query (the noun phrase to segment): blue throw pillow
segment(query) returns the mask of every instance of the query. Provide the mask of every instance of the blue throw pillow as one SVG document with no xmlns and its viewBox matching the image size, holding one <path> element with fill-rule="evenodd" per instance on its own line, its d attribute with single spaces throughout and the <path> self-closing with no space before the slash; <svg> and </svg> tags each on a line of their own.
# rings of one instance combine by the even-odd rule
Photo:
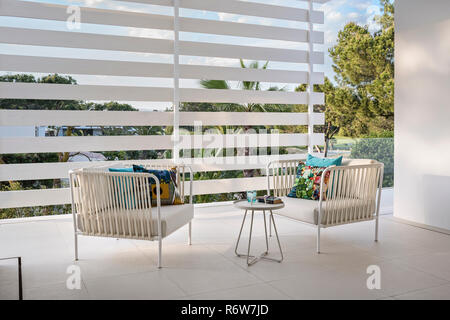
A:
<svg viewBox="0 0 450 320">
<path fill-rule="evenodd" d="M 128 167 L 130 168 L 109 168 L 109 172 L 134 172 L 132 167 Z"/>
<path fill-rule="evenodd" d="M 321 158 L 313 156 L 309 154 L 308 155 L 306 163 L 306 166 L 319 167 L 327 167 L 335 165 L 336 166 L 341 166 L 342 162 L 343 156 L 341 156 L 337 158 Z"/>
</svg>

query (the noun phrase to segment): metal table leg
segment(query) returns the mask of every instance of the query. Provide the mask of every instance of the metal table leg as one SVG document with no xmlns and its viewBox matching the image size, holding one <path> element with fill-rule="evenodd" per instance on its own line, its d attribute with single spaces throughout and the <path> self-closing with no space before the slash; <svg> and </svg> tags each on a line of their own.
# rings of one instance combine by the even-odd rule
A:
<svg viewBox="0 0 450 320">
<path fill-rule="evenodd" d="M 235 254 L 239 257 L 243 256 L 237 252 L 239 251 L 237 251 L 241 236 L 243 228 L 246 218 L 247 214 L 247 210 L 246 210 L 244 215 L 240 230 L 238 238 L 235 249 Z"/>
<path fill-rule="evenodd" d="M 254 217 L 254 210 L 252 210 L 252 212 L 250 228 L 249 240 L 247 254 L 247 265 L 249 266 L 257 262 L 258 258 L 250 255 L 251 244 L 252 234 L 253 225 Z M 250 258 L 253 257 L 253 258 L 251 261 Z"/>
<path fill-rule="evenodd" d="M 239 257 L 247 257 L 247 265 L 250 266 L 262 259 L 267 260 L 278 262 L 283 262 L 283 255 L 279 238 L 272 212 L 270 209 L 269 221 L 273 224 L 281 256 L 281 259 L 278 259 L 267 257 L 269 250 L 268 240 L 267 225 L 265 211 L 263 211 L 264 223 L 265 233 L 266 247 L 266 251 L 259 255 L 260 256 L 255 256 L 250 254 L 252 235 L 253 228 L 254 214 L 254 210 L 252 210 L 249 238 L 248 246 L 247 250 L 247 254 L 241 254 L 238 252 L 238 248 L 243 228 L 246 218 L 247 214 L 247 210 L 246 210 L 241 226 L 238 238 L 235 249 L 235 254 Z"/>
<path fill-rule="evenodd" d="M 18 257 L 18 275 L 19 293 L 19 300 L 23 300 L 23 292 L 22 275 L 22 258 L 20 257 Z"/>
<path fill-rule="evenodd" d="M 272 237 L 272 222 L 269 216 L 269 237 Z"/>
<path fill-rule="evenodd" d="M 265 251 L 264 255 L 267 255 L 269 250 L 268 239 L 267 229 L 266 218 L 266 214 L 265 210 L 263 210 L 264 224 L 265 232 L 266 248 L 266 253 Z"/>
<path fill-rule="evenodd" d="M 276 226 L 275 221 L 274 219 L 272 210 L 270 210 L 270 215 L 274 228 L 274 229 L 276 236 L 280 252 L 281 258 L 280 260 L 276 260 L 274 261 L 282 262 L 284 258 L 279 237 Z"/>
</svg>

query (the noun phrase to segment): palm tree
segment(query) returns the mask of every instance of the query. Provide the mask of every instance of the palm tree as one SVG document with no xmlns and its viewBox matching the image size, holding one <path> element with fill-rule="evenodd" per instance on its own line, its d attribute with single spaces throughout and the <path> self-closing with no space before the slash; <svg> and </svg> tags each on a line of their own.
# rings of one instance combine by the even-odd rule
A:
<svg viewBox="0 0 450 320">
<path fill-rule="evenodd" d="M 279 111 L 283 108 L 279 105 L 267 104 L 259 104 L 250 103 L 246 104 L 215 104 L 221 111 L 238 112 L 270 112 Z M 217 89 L 228 90 L 232 88 L 228 81 L 224 80 L 201 80 L 200 85 L 205 89 Z M 259 81 L 241 81 L 238 85 L 238 89 L 247 90 L 253 90 L 258 91 L 262 90 L 261 85 Z M 242 68 L 255 69 L 260 69 L 259 62 L 255 61 L 251 62 L 247 67 L 244 62 L 241 58 L 240 60 L 240 64 Z M 267 91 L 284 91 L 284 88 L 279 88 L 274 86 L 267 89 Z M 266 70 L 268 66 L 269 62 L 268 60 L 261 68 L 262 70 Z"/>
<path fill-rule="evenodd" d="M 282 111 L 283 107 L 278 105 L 269 104 L 248 103 L 244 104 L 216 104 L 214 105 L 218 111 L 237 112 L 271 112 Z M 214 89 L 229 90 L 233 88 L 227 80 L 201 80 L 200 85 L 205 89 Z M 261 85 L 259 81 L 241 81 L 238 85 L 238 89 L 245 90 L 253 90 L 258 91 L 262 90 Z M 243 68 L 256 69 L 260 69 L 259 61 L 253 61 L 247 66 L 241 58 L 240 60 L 240 66 Z M 259 170 L 244 170 L 243 172 L 245 177 L 253 177 Z M 267 91 L 284 91 L 284 88 L 279 88 L 274 86 L 267 89 Z M 244 126 L 240 132 L 247 132 L 252 126 Z M 247 147 L 244 150 L 244 155 L 248 156 L 251 150 Z M 261 68 L 263 70 L 267 69 L 269 62 L 268 60 Z"/>
</svg>

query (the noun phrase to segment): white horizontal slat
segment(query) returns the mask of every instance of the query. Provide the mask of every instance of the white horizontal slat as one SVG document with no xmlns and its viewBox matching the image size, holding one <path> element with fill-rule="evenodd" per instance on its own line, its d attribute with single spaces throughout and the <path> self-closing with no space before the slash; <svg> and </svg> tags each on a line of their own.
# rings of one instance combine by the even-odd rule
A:
<svg viewBox="0 0 450 320">
<path fill-rule="evenodd" d="M 91 85 L 76 85 L 56 84 L 34 83 L 20 83 L 2 82 L 0 85 L 0 98 L 13 99 L 43 99 L 66 100 L 95 100 L 118 101 L 152 101 L 165 102 L 172 101 L 173 97 L 173 89 L 169 88 L 145 87 L 115 86 Z"/>
<path fill-rule="evenodd" d="M 9 99 L 42 99 L 65 100 L 79 100 L 138 101 L 157 101 L 161 102 L 172 101 L 173 97 L 173 88 L 143 87 L 119 86 L 85 85 L 49 84 L 35 83 L 22 83 L 2 82 L 0 85 L 0 98 Z M 223 103 L 255 103 L 278 104 L 304 104 L 308 103 L 308 93 L 302 92 L 262 91 L 234 90 L 204 89 L 191 89 L 185 88 L 180 90 L 180 98 L 182 102 L 200 102 Z M 316 92 L 310 95 L 314 104 L 324 104 L 324 94 Z"/>
<path fill-rule="evenodd" d="M 309 21 L 308 10 L 282 6 L 271 5 L 249 2 L 230 0 L 225 1 L 221 0 L 180 0 L 179 3 L 180 8 L 211 11 L 260 17 L 307 22 Z M 122 0 L 126 2 L 134 2 L 165 6 L 173 6 L 173 0 Z M 324 14 L 320 11 L 313 11 L 311 16 L 313 23 L 324 23 Z M 323 1 L 325 0 L 314 0 L 316 2 Z"/>
<path fill-rule="evenodd" d="M 0 43 L 27 45 L 46 46 L 87 49 L 108 50 L 152 53 L 169 54 L 173 54 L 173 41 L 171 40 L 136 37 L 69 32 L 0 27 Z M 308 51 L 247 46 L 220 44 L 185 41 L 179 41 L 180 50 L 179 55 L 215 57 L 240 59 L 263 60 L 298 63 L 309 63 L 308 55 Z M 324 60 L 324 52 L 314 52 L 312 58 L 313 64 L 323 64 Z"/>
<path fill-rule="evenodd" d="M 37 206 L 58 205 L 71 203 L 70 192 L 70 188 L 61 188 L 59 189 L 48 189 L 0 192 L 0 209 Z M 194 195 L 221 193 L 238 192 L 248 190 L 265 190 L 267 181 L 265 177 L 255 177 L 253 178 L 221 179 L 222 180 L 206 180 L 194 181 L 193 186 Z M 189 190 L 188 183 L 186 181 L 185 190 Z"/>
<path fill-rule="evenodd" d="M 315 113 L 315 112 L 311 115 L 312 117 L 312 124 L 315 125 L 324 125 L 325 123 L 325 113 Z"/>
<path fill-rule="evenodd" d="M 50 73 L 100 75 L 144 77 L 150 77 L 173 78 L 173 64 L 153 63 L 81 59 L 57 58 L 39 57 L 33 56 L 3 55 L 0 54 L 0 71 Z M 180 78 L 187 79 L 206 79 L 223 80 L 250 81 L 290 83 L 308 83 L 308 72 L 298 71 L 242 68 L 193 65 L 180 65 Z M 324 73 L 317 72 L 312 75 L 314 84 L 323 84 L 324 78 Z"/>
<path fill-rule="evenodd" d="M 303 42 L 308 42 L 308 31 L 304 30 L 240 23 L 188 18 L 180 18 L 179 23 L 180 27 L 180 31 L 246 37 Z M 169 30 L 173 30 L 173 17 L 162 15 L 122 11 L 80 7 L 80 15 L 82 18 L 82 23 L 86 23 L 143 28 Z M 67 20 L 66 6 L 54 4 L 19 1 L 15 0 L 0 0 L 0 15 L 18 17 L 40 19 L 63 21 Z M 322 44 L 324 40 L 324 36 L 323 32 L 314 31 L 312 36 L 313 42 Z"/>
<path fill-rule="evenodd" d="M 316 145 L 323 146 L 325 142 L 325 138 L 323 133 L 315 133 L 310 137 L 312 144 L 312 145 Z"/>
<path fill-rule="evenodd" d="M 299 71 L 279 70 L 265 69 L 267 70 L 246 68 L 225 67 L 190 65 L 180 65 L 180 78 L 193 79 L 231 80 L 240 81 L 255 81 L 275 83 L 277 82 L 282 83 L 308 83 L 308 72 Z M 316 72 L 312 74 L 313 83 L 318 84 L 323 84 L 324 80 L 324 73 Z"/>
<path fill-rule="evenodd" d="M 0 192 L 0 209 L 9 208 L 15 208 L 26 207 L 39 206 L 58 205 L 67 204 L 71 203 L 70 193 L 70 189 L 66 188 L 62 188 L 60 189 L 43 189 L 35 190 L 13 191 L 8 191 Z"/>
<path fill-rule="evenodd" d="M 263 47 L 244 46 L 236 45 L 217 44 L 186 41 L 180 41 L 180 55 L 213 57 L 258 60 L 275 61 L 297 63 L 309 63 L 308 55 L 309 56 L 308 51 L 285 49 L 278 49 Z M 324 56 L 323 52 L 313 52 L 312 64 L 324 64 Z"/>
<path fill-rule="evenodd" d="M 244 156 L 228 157 L 216 157 L 194 158 L 181 158 L 180 161 L 192 167 L 194 172 L 226 171 L 235 170 L 264 169 L 265 169 L 270 161 L 281 160 L 303 160 L 306 158 L 306 154 L 300 154 L 271 155 Z"/>
<path fill-rule="evenodd" d="M 0 43 L 43 46 L 87 49 L 108 50 L 151 53 L 168 54 L 173 54 L 173 41 L 171 40 L 134 37 L 85 33 L 28 29 L 5 27 L 0 27 Z"/>
<path fill-rule="evenodd" d="M 173 113 L 169 112 L 144 112 L 122 111 L 72 111 L 50 110 L 0 110 L 0 126 L 78 126 L 82 125 L 101 126 L 173 126 Z M 254 112 L 249 115 L 248 113 L 232 112 L 180 112 L 180 125 L 185 126 L 192 126 L 200 123 L 204 126 L 216 126 L 239 125 L 251 126 L 268 125 L 308 125 L 308 113 L 272 113 Z M 324 123 L 324 113 L 315 113 L 313 116 L 313 124 L 320 125 Z"/>
<path fill-rule="evenodd" d="M 78 137 L 74 136 L 64 137 L 22 137 L 0 138 L 0 154 L 31 153 L 64 152 L 101 151 L 123 151 L 146 150 L 161 150 L 170 149 L 173 147 L 172 136 L 92 136 Z M 235 134 L 223 135 L 211 134 L 209 135 L 182 135 L 179 145 L 180 149 L 205 148 L 218 148 L 231 147 L 242 148 L 255 145 L 259 147 L 290 146 L 305 146 L 308 142 L 308 134 Z M 322 134 L 313 134 L 314 144 L 320 144 L 320 140 L 324 137 Z"/>
<path fill-rule="evenodd" d="M 181 89 L 180 94 L 181 100 L 185 102 L 199 102 L 222 103 L 238 103 L 236 104 L 249 103 L 276 104 L 308 104 L 308 93 L 302 92 L 265 91 L 233 90 L 205 89 Z M 324 94 L 316 92 L 310 95 L 314 104 L 323 104 Z"/>
<path fill-rule="evenodd" d="M 201 136 L 197 135 L 182 135 L 179 145 L 179 149 L 198 149 L 203 148 L 207 149 L 224 148 L 229 148 L 233 147 L 240 148 L 257 146 L 262 147 L 289 146 L 303 146 L 307 145 L 308 139 L 308 134 L 229 134 L 225 135 L 217 134 L 206 134 Z"/>
<path fill-rule="evenodd" d="M 180 125 L 185 126 L 191 126 L 195 123 L 205 126 L 222 126 L 241 125 L 245 126 L 276 125 L 308 125 L 308 113 L 276 113 L 272 112 L 268 113 L 258 112 L 247 113 L 237 112 L 180 112 Z M 313 123 L 316 125 L 324 125 L 324 113 L 315 113 L 313 116 Z"/>
<path fill-rule="evenodd" d="M 15 181 L 36 180 L 55 179 L 68 178 L 68 171 L 83 168 L 106 166 L 114 166 L 140 164 L 146 164 L 144 165 L 167 163 L 171 159 L 163 159 L 161 160 L 139 160 L 117 161 L 74 162 L 40 163 L 6 164 L 0 165 L 0 181 Z M 180 162 L 185 164 L 191 166 L 194 172 L 204 172 L 230 170 L 261 169 L 266 167 L 269 161 L 278 160 L 304 159 L 306 155 L 298 154 L 289 154 L 287 155 L 251 156 L 223 157 L 197 158 L 181 158 Z"/>
<path fill-rule="evenodd" d="M 254 177 L 252 178 L 241 178 L 231 179 L 209 180 L 194 181 L 193 186 L 194 194 L 197 195 L 213 194 L 222 193 L 240 192 L 248 190 L 265 190 L 267 185 L 267 177 Z"/>
<path fill-rule="evenodd" d="M 173 113 L 169 112 L 148 112 L 126 111 L 79 111 L 45 110 L 0 110 L 0 126 L 92 126 L 173 126 Z"/>
<path fill-rule="evenodd" d="M 282 27 L 269 26 L 241 23 L 189 18 L 180 18 L 180 31 L 211 34 L 254 38 L 302 42 L 309 42 L 309 31 L 305 30 Z M 324 43 L 324 32 L 313 31 L 312 36 L 313 43 L 322 44 Z"/>
<path fill-rule="evenodd" d="M 145 150 L 163 150 L 172 148 L 171 136 L 158 136 L 93 136 L 77 137 L 73 136 L 67 137 L 24 137 L 0 138 L 0 154 L 25 153 L 67 152 L 96 151 L 122 151 Z"/>
<path fill-rule="evenodd" d="M 144 28 L 159 29 L 169 30 L 173 29 L 173 17 L 169 16 L 126 11 L 122 10 L 110 10 L 84 7 L 80 6 L 80 11 L 81 23 L 121 26 Z M 11 0 L 0 0 L 0 15 L 7 16 L 26 18 L 40 19 L 62 21 L 66 21 L 69 15 L 66 11 L 68 5 L 62 5 L 47 3 Z"/>
<path fill-rule="evenodd" d="M 46 163 L 35 163 L 13 164 L 4 164 L 0 166 L 0 181 L 9 181 L 36 180 L 55 179 L 68 178 L 69 170 L 73 170 L 85 168 L 104 166 L 131 165 L 134 164 L 155 164 L 166 163 L 171 160 L 135 160 L 133 161 L 103 161 L 81 162 L 68 162 Z"/>
<path fill-rule="evenodd" d="M 60 58 L 41 57 L 33 56 L 7 55 L 0 55 L 0 71 L 25 72 L 54 73 L 66 74 L 99 75 L 121 76 L 144 77 L 154 77 L 169 78 L 173 77 L 173 66 L 170 64 L 118 61 Z M 320 75 L 315 76 L 320 78 Z"/>
</svg>

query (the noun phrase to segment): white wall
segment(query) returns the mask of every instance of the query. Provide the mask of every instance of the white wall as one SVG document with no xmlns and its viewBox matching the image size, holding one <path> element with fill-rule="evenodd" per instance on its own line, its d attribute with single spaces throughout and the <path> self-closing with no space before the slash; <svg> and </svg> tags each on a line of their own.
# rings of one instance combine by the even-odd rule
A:
<svg viewBox="0 0 450 320">
<path fill-rule="evenodd" d="M 396 58 L 395 125 L 395 187 L 394 216 L 409 221 L 434 227 L 450 230 L 450 0 L 396 0 Z"/>
</svg>

